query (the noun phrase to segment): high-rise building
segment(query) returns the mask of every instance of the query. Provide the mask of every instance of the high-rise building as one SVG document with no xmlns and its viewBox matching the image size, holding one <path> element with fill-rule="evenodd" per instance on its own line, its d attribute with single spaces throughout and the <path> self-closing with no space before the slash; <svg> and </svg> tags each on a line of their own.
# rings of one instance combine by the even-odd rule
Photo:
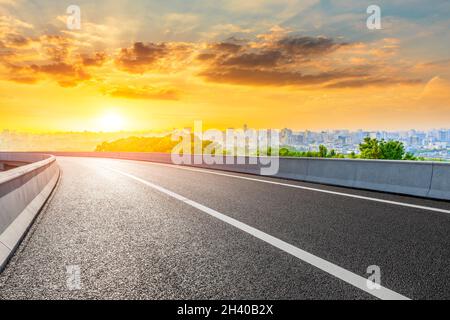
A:
<svg viewBox="0 0 450 320">
<path fill-rule="evenodd" d="M 447 142 L 449 138 L 448 137 L 448 131 L 446 130 L 439 130 L 438 135 L 438 140 L 441 142 Z"/>
<path fill-rule="evenodd" d="M 291 143 L 291 138 L 293 133 L 291 129 L 285 128 L 281 130 L 280 135 L 280 144 L 285 145 L 287 145 Z"/>
</svg>

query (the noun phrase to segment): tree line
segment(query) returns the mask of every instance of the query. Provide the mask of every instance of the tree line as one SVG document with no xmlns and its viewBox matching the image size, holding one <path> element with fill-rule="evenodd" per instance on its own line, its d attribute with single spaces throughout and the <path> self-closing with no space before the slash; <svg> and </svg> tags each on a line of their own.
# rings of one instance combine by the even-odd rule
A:
<svg viewBox="0 0 450 320">
<path fill-rule="evenodd" d="M 366 137 L 363 142 L 359 144 L 359 155 L 354 152 L 348 155 L 338 153 L 333 149 L 329 150 L 325 145 L 320 145 L 318 151 L 299 151 L 285 147 L 280 148 L 279 155 L 283 157 L 306 157 L 329 158 L 374 159 L 397 160 L 425 160 L 421 157 L 415 157 L 412 153 L 406 152 L 403 142 L 392 140 L 386 141 L 383 139 L 379 140 L 375 138 Z M 170 153 L 178 143 L 177 141 L 172 141 L 171 136 L 157 137 L 133 137 L 135 136 L 117 140 L 110 142 L 103 142 L 96 147 L 95 151 L 100 152 L 153 152 Z M 203 149 L 213 142 L 210 141 L 202 141 Z M 271 149 L 266 153 L 271 156 Z M 227 152 L 222 153 L 227 155 Z"/>
<path fill-rule="evenodd" d="M 334 149 L 328 150 L 324 145 L 320 145 L 318 151 L 297 151 L 284 147 L 280 149 L 280 156 L 289 157 L 306 157 L 329 158 L 375 159 L 394 160 L 425 160 L 422 158 L 417 158 L 411 153 L 405 151 L 404 145 L 402 142 L 393 140 L 386 141 L 383 139 L 379 140 L 375 138 L 366 137 L 363 142 L 359 144 L 359 155 L 353 152 L 348 155 L 337 153 Z"/>
</svg>

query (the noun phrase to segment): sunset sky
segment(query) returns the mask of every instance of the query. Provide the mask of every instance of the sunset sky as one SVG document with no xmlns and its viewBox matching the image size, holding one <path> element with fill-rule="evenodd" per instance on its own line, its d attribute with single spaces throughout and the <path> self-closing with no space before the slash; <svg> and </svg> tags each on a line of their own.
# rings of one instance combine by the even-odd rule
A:
<svg viewBox="0 0 450 320">
<path fill-rule="evenodd" d="M 450 0 L 400 0 L 376 1 L 382 11 L 382 30 L 370 30 L 366 27 L 367 7 L 374 2 L 362 0 L 251 0 L 177 0 L 152 1 L 144 0 L 51 1 L 47 0 L 0 0 L 0 130 L 39 131 L 161 130 L 193 125 L 194 120 L 202 120 L 206 128 L 241 127 L 244 123 L 253 128 L 334 129 L 338 128 L 399 130 L 450 127 Z M 81 30 L 68 30 L 66 7 L 76 3 L 81 9 Z"/>
</svg>

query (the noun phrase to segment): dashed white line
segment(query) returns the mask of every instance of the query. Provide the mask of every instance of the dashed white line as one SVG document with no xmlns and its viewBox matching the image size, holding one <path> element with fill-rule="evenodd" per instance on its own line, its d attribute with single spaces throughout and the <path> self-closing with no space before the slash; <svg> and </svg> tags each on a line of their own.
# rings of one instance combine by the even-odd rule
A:
<svg viewBox="0 0 450 320">
<path fill-rule="evenodd" d="M 257 229 L 219 212 L 160 186 L 125 172 L 111 168 L 106 168 L 112 171 L 139 182 L 169 196 L 185 203 L 205 213 L 239 229 L 303 261 L 312 265 L 337 278 L 378 298 L 385 300 L 408 300 L 410 299 L 396 292 L 382 286 L 377 289 L 369 289 L 367 286 L 367 279 L 341 267 L 292 245 Z"/>
</svg>

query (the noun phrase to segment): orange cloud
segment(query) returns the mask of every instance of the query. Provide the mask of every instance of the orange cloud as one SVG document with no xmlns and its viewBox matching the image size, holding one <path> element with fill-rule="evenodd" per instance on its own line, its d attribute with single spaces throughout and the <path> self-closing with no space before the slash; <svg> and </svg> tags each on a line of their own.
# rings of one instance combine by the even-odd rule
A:
<svg viewBox="0 0 450 320">
<path fill-rule="evenodd" d="M 168 49 L 164 43 L 160 44 L 156 44 L 152 43 L 145 44 L 141 42 L 135 42 L 131 48 L 125 48 L 121 49 L 119 56 L 116 60 L 116 64 L 120 67 L 130 72 L 143 73 L 146 69 L 150 67 L 159 59 L 163 57 L 168 54 Z"/>
<path fill-rule="evenodd" d="M 160 89 L 149 87 L 145 87 L 139 88 L 131 86 L 127 86 L 125 87 L 121 87 L 115 88 L 106 92 L 109 95 L 116 98 L 136 99 L 149 100 L 179 100 L 179 91 L 172 89 Z"/>
<path fill-rule="evenodd" d="M 77 37 L 69 33 L 54 35 L 27 36 L 20 33 L 33 27 L 19 20 L 3 17 L 0 21 L 0 30 L 4 36 L 0 41 L 0 61 L 7 73 L 4 78 L 17 82 L 32 84 L 42 79 L 54 80 L 63 87 L 74 86 L 88 80 L 106 81 L 117 88 L 109 92 L 109 96 L 133 99 L 178 99 L 178 93 L 172 90 L 157 92 L 150 90 L 131 87 L 124 87 L 120 80 L 111 81 L 119 71 L 126 72 L 137 77 L 147 73 L 165 75 L 186 73 L 193 77 L 199 77 L 208 82 L 252 86 L 292 86 L 334 88 L 354 88 L 368 86 L 378 86 L 382 87 L 399 84 L 413 85 L 421 82 L 420 75 L 413 77 L 401 75 L 402 67 L 386 63 L 386 57 L 395 56 L 399 46 L 399 40 L 391 38 L 382 39 L 375 44 L 350 43 L 327 37 L 295 36 L 289 34 L 289 30 L 278 27 L 273 29 L 267 34 L 258 36 L 255 41 L 232 38 L 222 42 L 204 43 L 191 43 L 173 42 L 151 43 L 135 42 L 129 47 L 104 51 L 97 51 L 88 46 L 80 46 Z"/>
<path fill-rule="evenodd" d="M 82 63 L 85 66 L 102 66 L 107 60 L 107 54 L 103 52 L 97 52 L 91 55 L 87 55 L 85 54 L 81 55 Z"/>
<path fill-rule="evenodd" d="M 177 66 L 184 65 L 191 52 L 192 46 L 191 44 L 178 43 L 148 43 L 136 42 L 129 48 L 122 48 L 115 60 L 116 66 L 120 69 L 128 72 L 141 74 L 150 71 L 161 70 L 166 71 Z"/>
</svg>

